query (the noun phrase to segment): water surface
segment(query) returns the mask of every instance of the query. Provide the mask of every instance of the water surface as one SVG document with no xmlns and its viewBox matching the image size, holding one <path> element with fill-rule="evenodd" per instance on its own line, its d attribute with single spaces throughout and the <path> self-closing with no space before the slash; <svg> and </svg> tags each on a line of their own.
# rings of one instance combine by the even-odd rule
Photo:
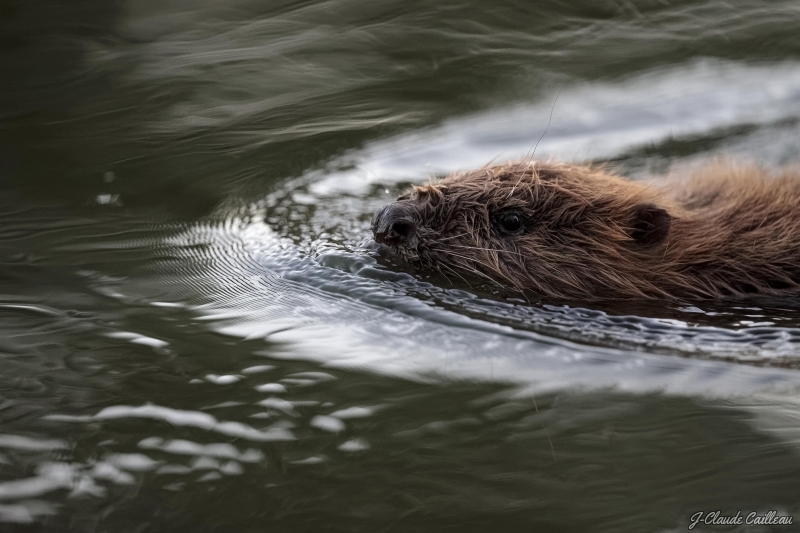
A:
<svg viewBox="0 0 800 533">
<path fill-rule="evenodd" d="M 525 156 L 537 144 L 535 158 L 605 162 L 633 179 L 683 170 L 718 156 L 753 161 L 770 168 L 800 162 L 800 6 L 791 1 L 513 2 L 272 2 L 137 2 L 84 0 L 74 4 L 5 2 L 0 11 L 0 115 L 0 529 L 12 531 L 309 531 L 330 530 L 678 531 L 696 511 L 770 511 L 800 517 L 800 301 L 606 303 L 535 301 L 415 270 L 381 255 L 369 238 L 370 215 L 406 187 L 455 170 Z"/>
</svg>

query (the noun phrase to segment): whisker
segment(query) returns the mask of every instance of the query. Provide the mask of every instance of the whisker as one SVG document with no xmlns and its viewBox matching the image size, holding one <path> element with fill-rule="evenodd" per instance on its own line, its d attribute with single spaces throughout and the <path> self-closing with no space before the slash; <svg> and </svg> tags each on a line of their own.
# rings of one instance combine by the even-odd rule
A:
<svg viewBox="0 0 800 533">
<path fill-rule="evenodd" d="M 473 288 L 471 284 L 462 276 L 455 270 L 447 265 L 436 265 L 439 267 L 443 267 L 445 268 L 453 274 L 457 276 L 463 281 L 471 288 Z"/>
<path fill-rule="evenodd" d="M 440 266 L 442 265 L 437 265 L 437 270 L 439 273 L 440 274 L 445 277 L 445 278 L 452 287 L 453 285 L 453 283 L 452 282 L 441 269 Z"/>
<path fill-rule="evenodd" d="M 466 232 L 461 234 L 448 237 L 437 238 L 437 241 L 441 241 L 448 240 L 461 237 L 468 235 Z"/>
<path fill-rule="evenodd" d="M 548 431 L 544 424 L 544 421 L 540 419 L 540 423 L 543 430 L 547 438 L 549 444 L 552 457 L 554 462 L 556 462 L 556 458 L 552 441 Z M 534 406 L 537 416 L 540 415 L 538 406 L 534 395 L 532 398 Z"/>
<path fill-rule="evenodd" d="M 462 269 L 476 275 L 489 281 L 501 288 L 505 288 L 502 284 L 486 274 L 474 268 L 463 265 L 455 265 Z M 476 259 L 470 258 L 451 252 L 440 251 L 442 254 L 460 258 L 469 262 L 473 262 L 485 267 L 490 270 L 502 275 L 502 272 L 501 272 L 489 265 Z"/>
<path fill-rule="evenodd" d="M 491 251 L 513 254 L 517 255 L 521 257 L 525 257 L 525 255 L 519 252 L 508 250 L 485 248 L 476 247 L 472 246 L 458 245 L 452 244 L 453 247 L 469 249 Z"/>
<path fill-rule="evenodd" d="M 552 105 L 548 123 L 544 131 L 534 146 L 532 152 L 531 156 L 530 154 L 531 161 L 535 155 L 536 150 L 539 144 L 548 131 L 550 127 L 552 120 L 554 109 L 559 96 L 562 89 L 559 89 Z M 514 186 L 508 196 L 510 198 L 516 188 L 522 180 L 524 176 L 524 171 L 518 181 Z M 528 153 L 526 155 L 517 167 L 516 172 L 523 164 L 527 166 Z"/>
</svg>

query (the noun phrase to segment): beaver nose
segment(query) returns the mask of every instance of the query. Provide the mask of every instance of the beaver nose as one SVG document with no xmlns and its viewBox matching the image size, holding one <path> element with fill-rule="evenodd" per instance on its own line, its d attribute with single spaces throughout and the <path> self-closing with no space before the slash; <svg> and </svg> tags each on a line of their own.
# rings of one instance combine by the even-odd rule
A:
<svg viewBox="0 0 800 533">
<path fill-rule="evenodd" d="M 378 243 L 382 243 L 390 245 L 396 245 L 408 241 L 415 231 L 416 226 L 412 207 L 399 202 L 395 202 L 384 207 L 375 214 L 372 225 L 372 229 L 375 239 Z"/>
</svg>

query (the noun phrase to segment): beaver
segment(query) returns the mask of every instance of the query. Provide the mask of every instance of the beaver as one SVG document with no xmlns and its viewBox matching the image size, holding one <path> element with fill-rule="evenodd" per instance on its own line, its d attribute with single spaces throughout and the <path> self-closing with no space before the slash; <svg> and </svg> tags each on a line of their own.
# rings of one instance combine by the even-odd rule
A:
<svg viewBox="0 0 800 533">
<path fill-rule="evenodd" d="M 520 292 L 562 299 L 619 299 L 644 298 L 705 299 L 754 295 L 800 295 L 800 171 L 788 168 L 768 172 L 753 165 L 717 161 L 686 175 L 636 182 L 614 175 L 601 166 L 534 161 L 513 162 L 453 173 L 429 185 L 417 186 L 377 212 L 371 225 L 375 241 L 388 245 L 400 258 L 446 275 L 467 273 Z"/>
</svg>

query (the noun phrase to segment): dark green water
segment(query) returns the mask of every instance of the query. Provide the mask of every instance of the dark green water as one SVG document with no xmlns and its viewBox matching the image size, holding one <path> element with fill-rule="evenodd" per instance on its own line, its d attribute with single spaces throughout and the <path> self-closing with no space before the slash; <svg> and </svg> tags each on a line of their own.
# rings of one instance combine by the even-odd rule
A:
<svg viewBox="0 0 800 533">
<path fill-rule="evenodd" d="M 499 2 L 329 0 L 324 2 L 49 0 L 0 0 L 0 532 L 521 531 L 663 532 L 684 530 L 696 511 L 778 512 L 800 521 L 800 372 L 800 301 L 581 306 L 559 302 L 524 303 L 415 272 L 379 256 L 369 238 L 370 215 L 403 187 L 449 171 L 524 155 L 553 120 L 535 155 L 573 161 L 604 160 L 634 178 L 683 168 L 719 155 L 755 161 L 769 167 L 800 162 L 800 5 L 795 0 Z M 695 531 L 796 531 L 797 527 L 700 526 Z"/>
</svg>

